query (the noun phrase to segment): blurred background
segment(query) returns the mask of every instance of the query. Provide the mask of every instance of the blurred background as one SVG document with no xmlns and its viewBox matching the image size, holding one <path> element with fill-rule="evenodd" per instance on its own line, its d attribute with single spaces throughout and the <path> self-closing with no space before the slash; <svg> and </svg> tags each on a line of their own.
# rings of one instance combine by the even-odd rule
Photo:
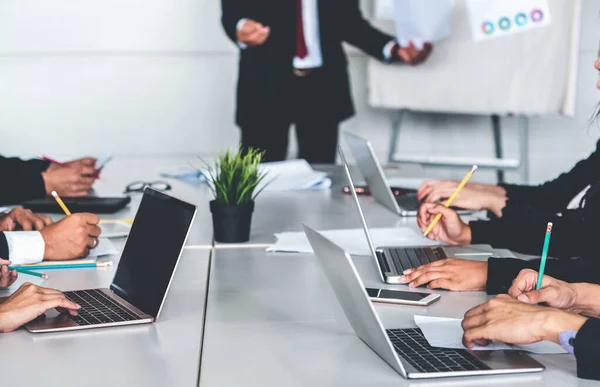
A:
<svg viewBox="0 0 600 387">
<path fill-rule="evenodd" d="M 219 0 L 1 0 L 0 5 L 0 153 L 7 155 L 34 156 L 40 153 L 61 157 L 96 155 L 107 152 L 116 155 L 216 155 L 221 149 L 238 144 L 239 132 L 233 120 L 238 50 L 226 37 L 220 23 L 221 10 Z M 600 96 L 595 86 L 599 74 L 592 65 L 598 54 L 600 31 L 600 1 L 583 0 L 575 117 L 535 117 L 531 119 L 529 144 L 530 182 L 535 183 L 555 176 L 592 151 L 600 135 L 600 126 L 589 121 Z M 490 157 L 495 152 L 489 118 L 458 115 L 411 113 L 405 117 L 398 144 L 398 152 L 436 153 L 442 151 L 445 155 Z M 371 139 L 382 162 L 387 160 L 390 131 L 391 111 L 370 108 L 367 102 L 367 57 L 354 49 L 349 49 L 351 78 L 357 115 L 341 126 Z M 515 158 L 518 153 L 516 118 L 503 118 L 503 140 L 506 156 Z M 429 176 L 461 178 L 464 170 L 428 169 Z M 479 181 L 495 182 L 495 172 L 485 172 L 476 176 Z M 374 6 L 371 0 L 362 0 L 364 15 L 373 15 Z M 518 181 L 517 174 L 507 173 L 507 181 Z"/>
</svg>

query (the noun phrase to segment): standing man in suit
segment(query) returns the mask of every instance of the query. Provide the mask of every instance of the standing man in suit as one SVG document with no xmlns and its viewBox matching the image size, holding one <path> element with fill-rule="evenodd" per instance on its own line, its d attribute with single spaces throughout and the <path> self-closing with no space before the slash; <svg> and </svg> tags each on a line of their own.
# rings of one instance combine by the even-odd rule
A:
<svg viewBox="0 0 600 387">
<path fill-rule="evenodd" d="M 375 58 L 389 62 L 403 62 L 413 65 L 423 62 L 430 54 L 433 45 L 426 43 L 421 51 L 412 44 L 408 47 L 400 47 L 392 37 L 372 27 L 362 16 L 358 0 L 222 0 L 222 24 L 228 36 L 241 50 L 238 82 L 236 123 L 241 128 L 243 148 L 255 147 L 266 151 L 265 161 L 277 161 L 285 159 L 287 153 L 289 126 L 295 124 L 300 157 L 312 163 L 334 163 L 337 148 L 339 123 L 354 115 L 347 68 L 347 59 L 341 42 L 348 42 Z"/>
</svg>

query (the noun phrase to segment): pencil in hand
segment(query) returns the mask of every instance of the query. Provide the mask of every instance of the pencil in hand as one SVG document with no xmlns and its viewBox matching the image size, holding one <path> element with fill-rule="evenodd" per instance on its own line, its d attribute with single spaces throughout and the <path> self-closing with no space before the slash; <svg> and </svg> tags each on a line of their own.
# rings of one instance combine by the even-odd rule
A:
<svg viewBox="0 0 600 387">
<path fill-rule="evenodd" d="M 71 216 L 71 213 L 67 206 L 65 204 L 57 193 L 56 191 L 52 191 L 52 195 L 59 205 L 64 212 L 67 216 Z"/>
<path fill-rule="evenodd" d="M 448 209 L 450 207 L 455 199 L 465 186 L 478 168 L 477 165 L 473 165 L 471 169 L 463 179 L 454 192 L 447 200 L 444 205 Z M 423 236 L 427 236 L 439 221 L 442 217 L 442 213 L 438 213 L 433 220 L 426 229 Z"/>
</svg>

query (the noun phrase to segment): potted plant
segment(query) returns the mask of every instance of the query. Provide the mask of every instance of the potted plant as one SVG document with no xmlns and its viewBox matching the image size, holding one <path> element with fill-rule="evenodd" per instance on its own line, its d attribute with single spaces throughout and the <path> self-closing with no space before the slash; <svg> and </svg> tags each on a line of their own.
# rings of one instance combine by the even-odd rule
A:
<svg viewBox="0 0 600 387">
<path fill-rule="evenodd" d="M 265 183 L 257 192 L 257 187 L 262 183 L 267 175 L 259 170 L 259 165 L 263 159 L 264 152 L 249 148 L 244 152 L 240 147 L 235 153 L 230 150 L 222 152 L 213 167 L 208 167 L 208 180 L 215 199 L 210 202 L 210 208 L 213 220 L 214 238 L 216 242 L 234 243 L 247 242 L 250 237 L 251 221 L 254 208 L 254 201 L 257 196 L 269 183 Z"/>
</svg>

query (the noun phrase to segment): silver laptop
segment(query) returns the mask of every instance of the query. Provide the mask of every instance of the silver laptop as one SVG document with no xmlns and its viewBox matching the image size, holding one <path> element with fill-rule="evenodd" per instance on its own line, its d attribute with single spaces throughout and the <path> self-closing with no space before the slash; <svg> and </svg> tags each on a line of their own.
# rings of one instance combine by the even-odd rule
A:
<svg viewBox="0 0 600 387">
<path fill-rule="evenodd" d="M 408 269 L 451 257 L 482 261 L 487 261 L 488 258 L 495 256 L 494 249 L 489 245 L 468 245 L 446 246 L 414 246 L 392 247 L 375 247 L 358 197 L 355 191 L 355 185 L 343 152 L 340 146 L 339 153 L 350 187 L 351 192 L 359 214 L 366 238 L 372 255 L 379 269 L 383 281 L 392 284 L 399 284 L 404 271 Z"/>
<path fill-rule="evenodd" d="M 429 345 L 419 329 L 414 328 L 394 329 L 385 329 L 368 297 L 364 286 L 350 257 L 346 252 L 317 232 L 306 226 L 302 227 L 323 269 L 336 296 L 357 336 L 397 372 L 404 377 L 410 379 L 524 373 L 542 371 L 545 367 L 523 352 L 517 351 L 481 351 L 473 352 L 465 350 L 434 348 Z"/>
<path fill-rule="evenodd" d="M 196 213 L 196 206 L 179 200 L 150 188 L 146 188 L 110 288 L 81 290 L 65 292 L 66 297 L 82 306 L 77 317 L 52 311 L 27 324 L 26 329 L 31 332 L 51 332 L 150 323 L 158 319 Z"/>
<path fill-rule="evenodd" d="M 414 189 L 404 189 L 398 195 L 394 195 L 370 142 L 367 140 L 355 134 L 345 131 L 342 132 L 345 142 L 349 147 L 355 159 L 357 166 L 366 182 L 370 191 L 376 201 L 391 211 L 405 217 L 410 216 L 417 216 L 419 207 L 419 203 L 417 197 L 417 191 Z M 460 213 L 470 213 L 472 211 L 460 210 Z"/>
</svg>

